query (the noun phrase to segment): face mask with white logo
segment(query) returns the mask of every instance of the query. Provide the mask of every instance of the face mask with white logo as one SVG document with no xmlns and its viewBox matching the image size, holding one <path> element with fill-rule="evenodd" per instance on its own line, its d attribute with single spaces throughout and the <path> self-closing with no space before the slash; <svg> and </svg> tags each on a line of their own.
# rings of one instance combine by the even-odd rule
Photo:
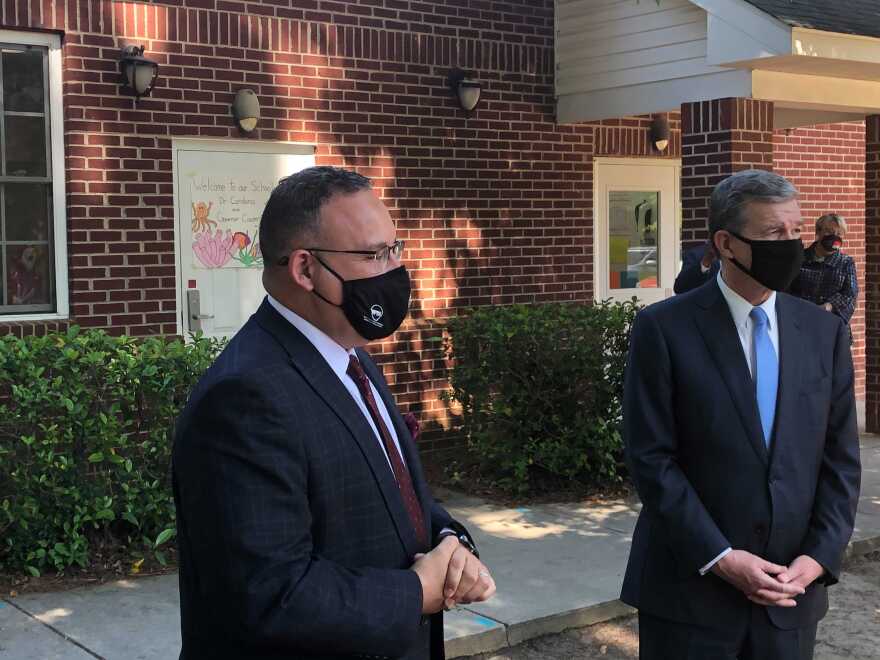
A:
<svg viewBox="0 0 880 660">
<path fill-rule="evenodd" d="M 329 272 L 342 282 L 343 301 L 341 305 L 335 305 L 313 288 L 313 292 L 324 302 L 341 308 L 347 319 L 359 335 L 368 340 L 372 340 L 384 338 L 394 333 L 405 319 L 408 313 L 411 290 L 411 281 L 404 265 L 377 276 L 352 280 L 346 280 L 337 273 L 318 257 L 313 255 Z"/>
</svg>

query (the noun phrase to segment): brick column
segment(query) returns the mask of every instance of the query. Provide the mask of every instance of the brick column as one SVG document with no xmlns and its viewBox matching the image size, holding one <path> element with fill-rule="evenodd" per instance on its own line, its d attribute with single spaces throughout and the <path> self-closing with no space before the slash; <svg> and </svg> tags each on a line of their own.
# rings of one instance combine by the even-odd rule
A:
<svg viewBox="0 0 880 660">
<path fill-rule="evenodd" d="M 865 333 L 866 385 L 865 418 L 867 430 L 873 432 L 880 430 L 880 115 L 866 117 L 865 209 L 865 285 L 864 289 L 865 313 Z"/>
<path fill-rule="evenodd" d="M 687 103 L 681 106 L 682 153 L 681 197 L 682 203 L 682 249 L 698 244 L 707 239 L 709 199 L 713 188 L 720 181 L 735 172 L 746 169 L 773 170 L 773 103 L 741 98 L 726 98 L 703 102 Z"/>
</svg>

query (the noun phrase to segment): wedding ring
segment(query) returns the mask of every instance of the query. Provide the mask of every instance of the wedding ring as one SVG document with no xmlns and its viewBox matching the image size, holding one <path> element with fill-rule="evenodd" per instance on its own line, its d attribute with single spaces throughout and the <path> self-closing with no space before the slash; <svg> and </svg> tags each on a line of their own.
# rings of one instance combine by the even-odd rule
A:
<svg viewBox="0 0 880 660">
<path fill-rule="evenodd" d="M 482 570 L 481 570 L 477 573 L 482 577 L 489 578 L 490 576 L 489 572 Z"/>
</svg>

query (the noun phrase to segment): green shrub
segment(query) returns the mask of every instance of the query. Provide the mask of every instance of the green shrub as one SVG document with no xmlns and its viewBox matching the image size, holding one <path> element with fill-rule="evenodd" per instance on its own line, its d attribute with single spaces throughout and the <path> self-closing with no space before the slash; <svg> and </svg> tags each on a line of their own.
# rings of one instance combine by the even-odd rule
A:
<svg viewBox="0 0 880 660">
<path fill-rule="evenodd" d="M 35 575 L 47 570 L 61 571 L 72 565 L 89 566 L 91 546 L 98 542 L 123 547 L 134 557 L 152 551 L 164 563 L 161 546 L 174 535 L 175 517 L 170 480 L 171 430 L 192 386 L 216 356 L 220 343 L 199 337 L 190 343 L 154 338 L 138 340 L 127 337 L 113 337 L 101 331 L 80 332 L 75 326 L 66 333 L 20 339 L 10 336 L 0 338 L 0 569 L 10 572 L 27 571 Z"/>
<path fill-rule="evenodd" d="M 634 301 L 625 303 L 523 305 L 482 308 L 450 321 L 446 342 L 447 356 L 453 359 L 450 390 L 443 398 L 461 404 L 463 428 L 473 453 L 501 487 L 521 494 L 535 487 L 536 477 L 579 481 L 592 485 L 606 485 L 620 481 L 622 443 L 620 430 L 622 386 L 631 325 L 639 306 Z"/>
</svg>

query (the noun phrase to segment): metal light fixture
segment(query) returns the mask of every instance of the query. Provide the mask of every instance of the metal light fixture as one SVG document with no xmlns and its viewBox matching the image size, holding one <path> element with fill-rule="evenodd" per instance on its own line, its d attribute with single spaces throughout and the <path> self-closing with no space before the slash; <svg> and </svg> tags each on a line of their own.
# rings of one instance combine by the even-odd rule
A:
<svg viewBox="0 0 880 660">
<path fill-rule="evenodd" d="M 137 99 L 147 95 L 151 92 L 155 85 L 158 73 L 158 64 L 143 56 L 145 47 L 130 45 L 123 48 L 120 59 L 120 70 L 122 74 L 122 83 L 124 87 L 132 92 Z"/>
<path fill-rule="evenodd" d="M 460 107 L 467 112 L 472 112 L 480 100 L 482 85 L 477 81 L 469 79 L 468 74 L 461 69 L 455 68 L 450 73 L 448 77 L 448 84 L 453 93 L 457 96 Z"/>
<path fill-rule="evenodd" d="M 232 113 L 236 123 L 243 132 L 248 133 L 252 132 L 255 128 L 260 118 L 260 107 L 258 98 L 254 91 L 250 89 L 241 89 L 237 93 L 232 106 Z"/>
<path fill-rule="evenodd" d="M 662 152 L 666 150 L 669 144 L 670 138 L 670 127 L 667 118 L 663 115 L 656 115 L 653 119 L 650 129 L 650 139 L 652 144 L 657 151 Z"/>
</svg>

